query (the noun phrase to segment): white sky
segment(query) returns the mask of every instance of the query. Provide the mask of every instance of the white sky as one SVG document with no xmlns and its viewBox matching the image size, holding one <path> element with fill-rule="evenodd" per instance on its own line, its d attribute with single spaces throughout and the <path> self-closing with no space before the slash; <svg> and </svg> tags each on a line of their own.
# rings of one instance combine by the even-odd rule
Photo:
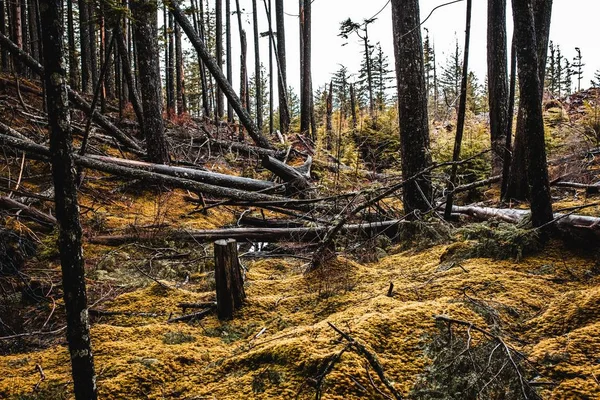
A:
<svg viewBox="0 0 600 400">
<path fill-rule="evenodd" d="M 356 36 L 351 37 L 346 46 L 342 46 L 346 41 L 338 36 L 340 22 L 348 18 L 358 22 L 371 17 L 385 5 L 388 0 L 314 0 L 312 6 L 312 35 L 313 47 L 312 51 L 313 85 L 314 89 L 328 82 L 341 63 L 347 67 L 351 73 L 357 72 L 361 59 L 361 44 Z M 580 47 L 585 65 L 582 88 L 587 88 L 595 71 L 600 68 L 600 46 L 598 42 L 598 17 L 600 10 L 600 0 L 554 0 L 550 38 L 561 47 L 562 54 L 570 60 L 576 55 L 574 47 Z M 466 2 L 462 1 L 436 10 L 424 26 L 429 29 L 431 39 L 435 46 L 438 65 L 443 65 L 449 52 L 453 51 L 456 36 L 463 45 Z M 486 75 L 486 50 L 487 0 L 474 0 L 473 6 L 470 67 L 477 75 L 482 84 Z M 288 72 L 288 84 L 298 89 L 299 84 L 299 55 L 298 17 L 298 0 L 285 0 L 286 16 L 286 37 Z M 369 25 L 369 32 L 372 43 L 380 42 L 393 67 L 392 29 L 391 22 L 391 5 L 388 4 L 375 23 Z M 243 25 L 248 37 L 249 76 L 253 75 L 253 42 L 251 18 L 252 5 L 251 0 L 240 0 L 240 6 L 245 12 Z M 449 0 L 420 0 L 421 21 L 434 9 Z M 261 38 L 261 60 L 268 69 L 268 38 Z M 258 0 L 261 32 L 267 31 L 263 0 Z M 234 77 L 239 76 L 239 49 L 234 47 Z M 237 20 L 233 15 L 232 20 L 234 44 L 238 43 Z M 512 14 L 509 1 L 508 17 L 509 41 L 512 34 Z M 240 87 L 237 81 L 233 87 Z M 232 11 L 236 4 L 232 1 Z M 275 23 L 273 14 L 273 30 Z"/>
</svg>

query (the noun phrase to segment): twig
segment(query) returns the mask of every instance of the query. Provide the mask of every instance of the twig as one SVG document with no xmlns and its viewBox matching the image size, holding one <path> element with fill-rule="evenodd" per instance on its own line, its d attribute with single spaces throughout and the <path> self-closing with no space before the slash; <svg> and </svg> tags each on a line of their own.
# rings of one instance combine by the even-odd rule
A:
<svg viewBox="0 0 600 400">
<path fill-rule="evenodd" d="M 172 318 L 167 321 L 168 323 L 181 322 L 188 322 L 201 319 L 213 312 L 213 311 L 216 307 L 217 306 L 213 306 L 209 308 L 207 308 L 199 312 L 194 313 L 181 316 L 180 317 Z"/>
</svg>

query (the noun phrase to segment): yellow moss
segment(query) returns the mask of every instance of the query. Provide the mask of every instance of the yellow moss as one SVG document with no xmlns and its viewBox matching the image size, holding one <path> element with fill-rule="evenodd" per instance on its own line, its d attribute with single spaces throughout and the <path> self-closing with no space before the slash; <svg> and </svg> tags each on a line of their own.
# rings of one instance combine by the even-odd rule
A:
<svg viewBox="0 0 600 400">
<path fill-rule="evenodd" d="M 320 372 L 330 357 L 342 349 L 343 344 L 326 323 L 331 322 L 376 353 L 388 377 L 404 394 L 408 394 L 418 374 L 422 374 L 429 361 L 421 352 L 430 335 L 436 332 L 433 316 L 442 314 L 486 326 L 488 315 L 474 300 L 496 309 L 506 331 L 531 343 L 519 348 L 540 364 L 543 376 L 556 382 L 557 386 L 548 390 L 547 398 L 592 397 L 600 395 L 594 376 L 600 373 L 596 360 L 600 347 L 599 290 L 593 280 L 582 280 L 592 263 L 555 245 L 536 257 L 527 257 L 519 262 L 475 259 L 460 262 L 460 266 L 442 261 L 443 256 L 452 251 L 450 246 L 436 246 L 422 252 L 406 251 L 386 257 L 378 263 L 363 265 L 341 258 L 330 265 L 330 276 L 314 275 L 305 278 L 301 273 L 305 266 L 299 260 L 269 259 L 246 263 L 248 301 L 231 322 L 220 322 L 213 314 L 198 323 L 167 324 L 168 315 L 182 313 L 177 303 L 211 301 L 215 296 L 203 283 L 212 273 L 196 274 L 184 288 L 168 290 L 154 283 L 105 303 L 102 308 L 112 311 L 157 313 L 158 317 L 123 316 L 103 317 L 91 326 L 100 395 L 104 399 L 138 398 L 153 399 L 197 396 L 224 399 L 281 399 L 314 397 L 314 392 L 307 380 Z M 30 391 L 39 379 L 34 367 L 39 362 L 49 379 L 41 384 L 40 391 L 55 384 L 69 387 L 70 373 L 66 347 L 60 346 L 38 352 L 0 357 L 0 398 L 13 398 Z M 364 358 L 347 351 L 326 380 L 325 399 L 377 398 L 364 370 Z M 327 297 L 319 296 L 316 278 L 349 281 Z M 393 297 L 386 296 L 390 282 L 394 283 Z M 188 338 L 179 342 L 168 339 L 173 337 Z M 174 287 L 176 282 L 165 282 Z"/>
</svg>

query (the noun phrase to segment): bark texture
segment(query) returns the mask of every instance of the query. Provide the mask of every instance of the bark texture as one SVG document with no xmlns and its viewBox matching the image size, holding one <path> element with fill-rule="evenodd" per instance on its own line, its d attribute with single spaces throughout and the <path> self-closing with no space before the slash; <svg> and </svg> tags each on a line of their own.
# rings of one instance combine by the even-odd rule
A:
<svg viewBox="0 0 600 400">
<path fill-rule="evenodd" d="M 47 100 L 50 136 L 50 153 L 55 191 L 56 217 L 59 224 L 59 244 L 62 272 L 62 279 L 67 321 L 67 337 L 72 367 L 72 374 L 74 385 L 74 392 L 76 400 L 93 400 L 97 398 L 96 381 L 90 338 L 82 245 L 82 233 L 79 217 L 79 210 L 77 198 L 76 175 L 72 155 L 72 143 L 66 79 L 66 71 L 64 63 L 62 0 L 41 0 L 40 5 L 41 20 L 43 31 L 43 48 L 45 64 L 45 72 L 44 76 Z"/>
<path fill-rule="evenodd" d="M 508 116 L 509 102 L 507 52 L 506 13 L 506 0 L 488 0 L 487 54 L 489 103 L 491 140 L 492 150 L 492 175 L 498 175 L 502 170 L 506 137 L 508 130 Z"/>
<path fill-rule="evenodd" d="M 524 114 L 521 106 L 519 106 L 516 129 L 513 155 L 511 169 L 505 200 L 515 199 L 516 200 L 528 200 L 530 194 L 526 176 L 527 152 L 525 142 L 525 129 Z M 543 83 L 545 78 L 547 51 L 549 39 L 552 5 L 552 0 L 531 0 L 534 16 L 534 26 L 536 42 L 534 48 L 537 49 L 538 73 L 541 84 L 538 102 L 542 103 L 543 91 Z"/>
<path fill-rule="evenodd" d="M 275 0 L 275 5 L 277 40 L 277 48 L 278 68 L 279 72 L 278 77 L 279 108 L 280 118 L 280 126 L 281 132 L 285 134 L 289 132 L 290 126 L 290 116 L 287 98 L 287 68 L 286 51 L 285 34 L 284 7 L 283 0 Z"/>
<path fill-rule="evenodd" d="M 429 138 L 426 87 L 421 33 L 420 29 L 413 29 L 420 24 L 419 5 L 418 0 L 392 0 L 392 13 L 396 70 L 398 89 L 399 121 L 401 143 L 402 175 L 405 180 L 428 167 L 431 163 L 429 148 Z M 406 185 L 403 194 L 404 213 L 411 213 L 417 210 L 426 211 L 430 208 L 428 202 L 432 194 L 431 184 L 427 176 L 422 176 Z"/>
<path fill-rule="evenodd" d="M 138 61 L 141 94 L 144 117 L 144 132 L 146 140 L 148 159 L 152 162 L 166 164 L 169 160 L 164 131 L 164 123 L 162 115 L 162 96 L 158 47 L 157 8 L 157 4 L 151 0 L 135 0 L 130 3 L 134 22 L 134 32 Z"/>
<path fill-rule="evenodd" d="M 532 0 L 512 0 L 518 63 L 518 71 L 520 95 L 520 107 L 522 112 L 523 140 L 526 158 L 526 172 L 531 200 L 532 223 L 534 227 L 539 227 L 552 220 L 553 216 L 545 148 L 544 133 L 543 113 L 540 95 L 543 89 L 539 71 L 540 61 L 538 57 L 539 51 L 534 19 Z"/>
<path fill-rule="evenodd" d="M 233 313 L 242 306 L 246 297 L 243 285 L 243 278 L 239 261 L 236 241 L 231 238 L 226 240 L 219 240 L 214 243 L 215 269 L 216 292 L 217 302 L 217 313 L 220 320 L 229 320 L 233 319 Z"/>
</svg>

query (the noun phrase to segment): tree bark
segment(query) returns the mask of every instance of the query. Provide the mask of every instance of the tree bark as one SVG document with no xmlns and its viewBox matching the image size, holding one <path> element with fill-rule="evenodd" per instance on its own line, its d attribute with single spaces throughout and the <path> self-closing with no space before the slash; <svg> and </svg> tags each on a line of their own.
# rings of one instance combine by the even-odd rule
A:
<svg viewBox="0 0 600 400">
<path fill-rule="evenodd" d="M 122 70 L 129 96 L 128 97 L 131 101 L 139 125 L 140 131 L 145 132 L 144 127 L 143 109 L 138 92 L 135 85 L 135 80 L 131 68 L 131 64 L 129 59 L 125 37 L 123 34 L 121 25 L 114 28 L 113 34 L 117 43 L 118 50 L 120 59 L 122 60 Z"/>
<path fill-rule="evenodd" d="M 222 74 L 223 54 L 223 31 L 222 22 L 223 18 L 222 13 L 222 0 L 216 0 L 215 10 L 216 28 L 216 54 L 215 56 L 217 65 Z M 218 85 L 216 93 L 217 111 L 216 119 L 222 119 L 224 115 L 224 101 L 222 88 Z"/>
<path fill-rule="evenodd" d="M 69 68 L 69 85 L 75 90 L 80 90 L 80 80 L 79 67 L 78 63 L 73 18 L 73 2 L 68 0 L 67 5 L 68 42 L 69 46 L 68 52 Z"/>
<path fill-rule="evenodd" d="M 508 127 L 508 115 L 509 101 L 507 55 L 506 16 L 506 0 L 488 0 L 487 54 L 490 125 L 492 152 L 492 175 L 497 175 L 502 171 L 503 159 L 505 153 L 504 149 Z"/>
<path fill-rule="evenodd" d="M 277 35 L 278 75 L 279 110 L 280 116 L 280 128 L 282 133 L 285 134 L 289 133 L 291 120 L 288 104 L 288 97 L 287 92 L 288 88 L 287 81 L 287 69 L 285 32 L 284 11 L 284 4 L 283 0 L 275 0 L 276 27 Z"/>
<path fill-rule="evenodd" d="M 421 29 L 413 29 L 420 24 L 419 4 L 417 0 L 392 0 L 392 13 L 396 70 L 398 89 L 399 121 L 401 143 L 402 173 L 404 181 L 425 169 L 431 164 L 429 149 L 429 135 L 426 88 L 421 33 Z M 429 200 L 432 195 L 432 189 L 430 181 L 427 176 L 422 176 L 404 186 L 403 201 L 405 214 L 409 214 L 415 211 L 429 211 Z"/>
<path fill-rule="evenodd" d="M 166 74 L 167 82 L 166 80 L 167 102 L 167 113 L 170 117 L 174 114 L 176 107 L 176 98 L 174 81 L 175 79 L 175 65 L 174 46 L 173 33 L 174 27 L 172 14 L 168 13 L 167 17 L 168 23 L 167 34 L 165 38 L 167 42 Z"/>
<path fill-rule="evenodd" d="M 0 0 L 0 33 L 3 35 L 7 35 L 6 18 L 6 5 L 4 0 Z M 3 72 L 8 72 L 8 57 L 9 53 L 5 48 L 0 49 L 0 54 L 1 58 L 0 63 Z"/>
<path fill-rule="evenodd" d="M 300 129 L 300 133 L 309 137 L 310 132 L 311 114 L 311 99 L 312 95 L 311 88 L 311 0 L 303 0 L 303 7 L 300 16 L 300 20 L 302 28 L 300 34 L 302 38 L 302 66 L 301 73 L 302 77 L 301 94 L 301 106 Z"/>
<path fill-rule="evenodd" d="M 174 25 L 175 32 L 175 44 L 176 78 L 177 107 L 177 112 L 179 116 L 187 112 L 187 102 L 185 89 L 184 68 L 184 64 L 182 44 L 181 37 L 181 30 L 178 23 Z"/>
<path fill-rule="evenodd" d="M 226 65 L 227 79 L 230 85 L 233 86 L 233 70 L 232 61 L 233 63 L 232 54 L 232 44 L 231 21 L 231 4 L 230 0 L 225 0 L 226 30 Z M 227 120 L 230 124 L 234 122 L 233 110 L 230 100 L 227 103 Z"/>
<path fill-rule="evenodd" d="M 98 67 L 97 50 L 96 29 L 95 4 L 94 4 L 88 0 L 86 3 L 88 4 L 88 14 L 89 20 L 88 24 L 89 40 L 90 57 L 91 69 L 91 91 L 96 86 L 98 79 Z"/>
<path fill-rule="evenodd" d="M 514 25 L 516 33 L 520 98 L 520 106 L 522 111 L 523 137 L 527 161 L 526 171 L 531 200 L 532 222 L 534 227 L 539 227 L 552 220 L 553 216 L 545 148 L 543 114 L 541 101 L 542 85 L 540 78 L 539 41 L 544 41 L 541 37 L 537 40 L 532 0 L 512 0 Z"/>
<path fill-rule="evenodd" d="M 164 132 L 164 124 L 162 114 L 162 96 L 158 48 L 157 10 L 156 5 L 152 0 L 135 0 L 130 3 L 134 22 L 134 32 L 139 66 L 140 86 L 142 98 L 142 105 L 144 116 L 144 132 L 146 140 L 148 159 L 152 162 L 160 164 L 168 164 L 169 158 Z"/>
<path fill-rule="evenodd" d="M 255 90 L 256 124 L 259 132 L 262 132 L 263 124 L 263 117 L 262 110 L 263 106 L 262 101 L 261 74 L 260 52 L 259 33 L 258 19 L 257 0 L 252 0 L 253 14 L 254 40 L 255 73 Z"/>
<path fill-rule="evenodd" d="M 245 300 L 246 296 L 243 285 L 243 278 L 239 261 L 236 241 L 231 238 L 226 240 L 219 240 L 214 243 L 215 271 L 217 306 L 217 312 L 219 320 L 229 320 L 233 319 L 233 313 L 242 306 Z"/>
<path fill-rule="evenodd" d="M 264 137 L 252 120 L 250 116 L 242 105 L 239 98 L 223 74 L 218 64 L 210 55 L 206 48 L 205 44 L 201 41 L 186 17 L 176 3 L 171 2 L 171 11 L 179 24 L 190 40 L 195 49 L 201 56 L 205 64 L 232 105 L 237 114 L 240 121 L 257 145 L 264 148 L 271 149 L 272 147 L 268 139 Z"/>
<path fill-rule="evenodd" d="M 64 65 L 62 0 L 41 0 L 40 7 L 43 32 L 43 45 L 45 68 L 44 80 L 46 89 L 50 136 L 50 150 L 55 191 L 56 216 L 59 224 L 59 244 L 62 272 L 62 279 L 67 321 L 67 337 L 72 367 L 72 374 L 74 385 L 74 392 L 76 400 L 93 400 L 97 398 L 96 378 L 91 348 L 83 254 L 82 249 L 82 233 L 79 217 L 79 210 L 77 198 L 76 177 L 72 156 L 72 140 L 70 125 L 65 66 Z"/>
<path fill-rule="evenodd" d="M 509 92 L 508 104 L 507 121 L 503 164 L 501 186 L 501 194 L 500 198 L 503 200 L 507 198 L 507 194 L 511 167 L 513 158 L 512 145 L 513 124 L 516 89 L 517 59 L 516 52 L 516 40 L 513 30 L 513 34 L 511 46 L 511 70 Z"/>
<path fill-rule="evenodd" d="M 527 176 L 526 172 L 527 161 L 525 139 L 524 117 L 522 109 L 520 105 L 517 115 L 517 121 L 510 176 L 506 193 L 505 200 L 526 200 L 530 198 Z M 547 52 L 549 39 L 552 7 L 552 0 L 533 0 L 534 12 L 534 19 L 536 38 L 536 43 L 539 79 L 542 84 L 540 89 L 539 98 L 539 102 L 542 103 L 543 91 L 543 83 L 545 79 Z"/>
</svg>

